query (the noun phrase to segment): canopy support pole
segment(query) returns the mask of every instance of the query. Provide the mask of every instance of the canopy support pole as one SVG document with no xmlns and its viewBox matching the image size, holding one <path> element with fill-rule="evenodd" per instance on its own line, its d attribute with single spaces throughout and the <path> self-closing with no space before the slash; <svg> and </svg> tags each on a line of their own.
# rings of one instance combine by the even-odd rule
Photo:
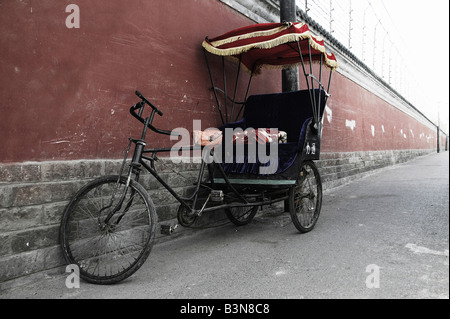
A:
<svg viewBox="0 0 450 319">
<path fill-rule="evenodd" d="M 310 69 L 311 81 L 311 85 L 313 101 L 313 108 L 315 109 L 314 120 L 314 126 L 317 130 L 317 123 L 319 122 L 318 117 L 316 98 L 314 86 L 313 70 L 313 64 L 312 59 L 311 46 L 310 39 L 308 39 L 308 47 L 309 55 Z"/>
<path fill-rule="evenodd" d="M 228 115 L 227 98 L 227 91 L 226 78 L 225 61 L 224 57 L 222 55 L 222 60 L 223 78 L 224 86 L 225 104 L 225 119 L 228 124 Z"/>
<path fill-rule="evenodd" d="M 297 44 L 299 55 L 301 59 L 301 61 L 302 67 L 306 82 L 308 91 L 309 92 L 310 100 L 312 108 L 314 120 L 315 120 L 316 116 L 316 109 L 314 105 L 313 94 L 315 93 L 311 91 L 310 86 L 308 79 L 308 75 L 306 72 L 305 65 L 299 41 L 297 41 Z M 309 46 L 309 41 L 308 44 Z"/>
<path fill-rule="evenodd" d="M 325 98 L 324 103 L 326 107 L 326 104 L 328 100 L 329 96 L 331 96 L 330 93 L 329 95 L 331 82 L 333 71 L 332 68 L 330 71 L 328 83 L 327 90 L 325 93 Z"/>
<path fill-rule="evenodd" d="M 321 99 L 322 91 L 324 88 L 324 86 L 322 84 L 322 69 L 323 57 L 321 54 L 320 58 L 319 77 L 319 93 L 317 110 L 318 118 L 318 131 L 320 135 L 321 133 L 321 117 L 320 119 L 321 113 Z"/>
<path fill-rule="evenodd" d="M 231 115 L 230 120 L 233 121 L 233 117 L 235 104 L 237 91 L 238 84 L 240 73 L 242 57 L 242 53 L 239 57 L 239 60 L 237 73 L 235 86 L 234 91 L 234 95 L 232 103 Z"/>
<path fill-rule="evenodd" d="M 325 100 L 325 104 L 327 101 L 329 96 L 331 95 L 329 94 L 330 90 L 331 82 L 333 70 L 332 68 L 330 71 L 329 79 L 328 81 L 327 94 Z"/>
<path fill-rule="evenodd" d="M 222 124 L 225 124 L 222 111 L 221 108 L 218 98 L 216 88 L 210 68 L 209 61 L 207 55 L 206 50 L 203 50 L 207 66 L 209 75 L 213 90 L 215 98 L 218 108 L 219 112 L 222 122 Z"/>
<path fill-rule="evenodd" d="M 245 96 L 244 100 L 243 100 L 244 102 L 239 111 L 236 117 L 235 121 L 238 121 L 240 115 L 242 111 L 245 106 L 249 92 L 249 91 L 251 84 L 255 69 L 255 66 L 253 66 L 251 74 L 249 80 Z"/>
</svg>

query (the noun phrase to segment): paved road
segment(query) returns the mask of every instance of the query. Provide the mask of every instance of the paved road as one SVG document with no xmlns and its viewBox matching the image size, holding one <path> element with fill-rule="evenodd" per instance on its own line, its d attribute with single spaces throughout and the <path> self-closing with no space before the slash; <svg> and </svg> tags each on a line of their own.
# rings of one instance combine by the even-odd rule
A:
<svg viewBox="0 0 450 319">
<path fill-rule="evenodd" d="M 4 292 L 0 298 L 150 298 L 154 299 L 177 298 L 194 298 L 198 299 L 227 298 L 410 298 L 449 298 L 449 152 L 433 154 L 382 170 L 350 184 L 326 191 L 321 216 L 314 230 L 307 234 L 299 234 L 290 221 L 289 216 L 276 207 L 255 219 L 250 225 L 237 228 L 231 225 L 201 231 L 156 245 L 146 263 L 132 277 L 115 286 L 97 286 L 82 282 L 79 288 L 68 289 L 65 284 L 65 276 L 54 277 L 42 282 Z"/>
</svg>

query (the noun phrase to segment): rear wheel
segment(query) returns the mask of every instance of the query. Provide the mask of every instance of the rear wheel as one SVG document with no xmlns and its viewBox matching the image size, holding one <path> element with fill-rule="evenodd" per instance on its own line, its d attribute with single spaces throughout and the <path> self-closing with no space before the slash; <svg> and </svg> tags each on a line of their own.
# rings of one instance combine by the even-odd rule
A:
<svg viewBox="0 0 450 319">
<path fill-rule="evenodd" d="M 81 278 L 88 282 L 99 284 L 113 284 L 125 279 L 131 275 L 140 268 L 150 254 L 154 242 L 157 218 L 154 205 L 147 192 L 140 184 L 132 180 L 127 188 L 126 183 L 126 177 L 112 176 L 105 176 L 91 182 L 79 190 L 67 206 L 64 212 L 60 227 L 60 241 L 64 256 L 68 264 L 73 264 L 79 267 Z M 116 210 L 109 221 L 105 222 L 106 217 L 112 210 Z"/>
<path fill-rule="evenodd" d="M 225 209 L 225 212 L 230 221 L 236 225 L 239 226 L 248 225 L 246 224 L 250 223 L 256 214 L 258 209 L 258 206 L 252 206 L 250 207 L 229 207 Z"/>
<path fill-rule="evenodd" d="M 296 186 L 291 188 L 289 200 L 289 210 L 293 224 L 302 233 L 310 232 L 314 227 L 319 217 L 322 203 L 322 185 L 320 175 L 315 165 L 312 161 L 305 161 L 302 165 Z"/>
</svg>

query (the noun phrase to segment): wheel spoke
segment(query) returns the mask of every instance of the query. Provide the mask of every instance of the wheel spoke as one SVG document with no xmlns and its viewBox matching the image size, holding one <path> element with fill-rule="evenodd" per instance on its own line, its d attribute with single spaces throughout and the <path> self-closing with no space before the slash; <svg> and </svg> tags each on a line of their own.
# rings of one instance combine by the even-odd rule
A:
<svg viewBox="0 0 450 319">
<path fill-rule="evenodd" d="M 94 181 L 82 188 L 75 196 L 75 200 L 71 201 L 65 211 L 61 227 L 61 241 L 66 259 L 71 263 L 77 263 L 80 267 L 80 276 L 89 282 L 104 284 L 114 283 L 124 279 L 136 271 L 142 263 L 141 259 L 145 260 L 148 256 L 152 247 L 155 235 L 156 213 L 153 204 L 146 191 L 137 182 L 130 183 L 127 199 L 122 196 L 117 196 L 125 191 L 125 179 L 114 176 L 109 176 Z M 121 207 L 107 223 L 100 225 L 98 221 L 104 219 L 110 211 L 109 207 Z M 123 203 L 118 202 L 123 198 Z"/>
<path fill-rule="evenodd" d="M 307 232 L 313 229 L 316 223 L 320 213 L 322 197 L 322 188 L 319 173 L 313 162 L 308 161 L 303 163 L 297 186 L 291 190 L 290 209 L 291 218 L 297 229 L 301 232 Z"/>
</svg>

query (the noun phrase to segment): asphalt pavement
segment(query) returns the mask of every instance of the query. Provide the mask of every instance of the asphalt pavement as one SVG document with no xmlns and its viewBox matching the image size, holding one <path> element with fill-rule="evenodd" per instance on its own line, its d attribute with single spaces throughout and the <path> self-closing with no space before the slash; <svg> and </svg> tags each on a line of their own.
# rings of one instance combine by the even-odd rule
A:
<svg viewBox="0 0 450 319">
<path fill-rule="evenodd" d="M 214 228 L 193 231 L 190 235 L 156 244 L 144 265 L 129 278 L 118 284 L 110 286 L 98 286 L 81 281 L 79 288 L 67 288 L 67 274 L 51 276 L 42 281 L 0 292 L 0 298 L 9 299 L 29 298 L 76 299 L 130 298 L 160 299 L 348 299 L 449 299 L 449 152 L 424 156 L 405 163 L 382 169 L 349 184 L 325 191 L 321 215 L 314 230 L 306 234 L 298 233 L 291 221 L 288 213 L 283 213 L 282 207 L 275 205 L 264 210 L 247 226 L 237 227 L 231 224 Z"/>
</svg>

